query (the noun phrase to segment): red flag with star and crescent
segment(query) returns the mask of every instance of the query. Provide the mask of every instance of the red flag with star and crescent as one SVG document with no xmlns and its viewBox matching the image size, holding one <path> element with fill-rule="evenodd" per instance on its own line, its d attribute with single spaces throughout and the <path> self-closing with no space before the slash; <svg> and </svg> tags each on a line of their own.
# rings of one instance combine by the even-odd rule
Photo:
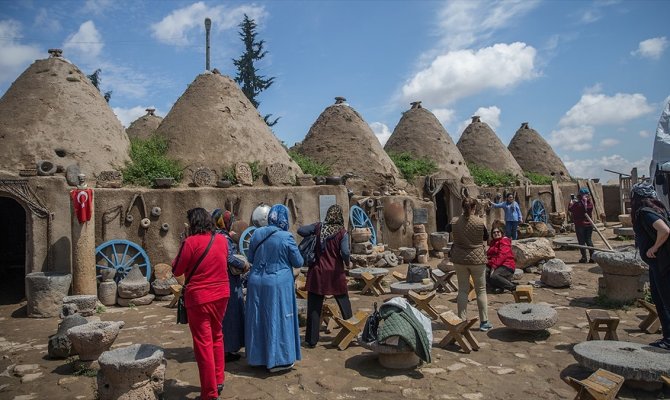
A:
<svg viewBox="0 0 670 400">
<path fill-rule="evenodd" d="M 80 224 L 82 223 L 90 221 L 92 214 L 92 209 L 93 193 L 92 189 L 73 189 L 70 193 L 73 206 L 74 206 L 74 211 Z"/>
</svg>

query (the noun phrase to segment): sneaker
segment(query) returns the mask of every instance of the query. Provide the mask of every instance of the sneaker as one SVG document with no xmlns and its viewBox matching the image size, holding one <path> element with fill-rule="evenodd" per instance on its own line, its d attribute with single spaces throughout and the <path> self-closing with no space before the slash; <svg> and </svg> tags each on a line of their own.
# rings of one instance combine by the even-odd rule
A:
<svg viewBox="0 0 670 400">
<path fill-rule="evenodd" d="M 483 332 L 485 332 L 489 331 L 493 327 L 491 323 L 487 321 L 482 323 L 481 322 L 479 330 Z"/>
<path fill-rule="evenodd" d="M 293 368 L 294 364 L 295 363 L 292 363 L 288 365 L 279 365 L 268 369 L 269 372 L 271 373 L 280 372 L 285 370 L 289 370 Z"/>
<path fill-rule="evenodd" d="M 670 340 L 663 338 L 649 344 L 651 346 L 659 348 L 666 350 L 670 350 Z"/>
<path fill-rule="evenodd" d="M 582 263 L 587 263 L 587 259 L 585 257 L 578 260 L 580 261 L 577 262 Z"/>
</svg>

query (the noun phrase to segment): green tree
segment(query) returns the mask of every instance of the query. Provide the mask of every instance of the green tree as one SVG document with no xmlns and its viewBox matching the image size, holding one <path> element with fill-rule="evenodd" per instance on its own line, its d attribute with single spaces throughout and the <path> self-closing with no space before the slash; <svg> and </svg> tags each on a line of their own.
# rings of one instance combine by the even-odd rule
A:
<svg viewBox="0 0 670 400">
<path fill-rule="evenodd" d="M 102 79 L 99 74 L 103 73 L 101 69 L 96 69 L 91 75 L 87 75 L 87 77 L 96 88 L 100 91 L 100 85 L 102 81 Z M 103 94 L 104 99 L 109 103 L 110 99 L 111 99 L 112 91 L 108 91 Z"/>
<path fill-rule="evenodd" d="M 259 74 L 259 71 L 255 64 L 266 56 L 268 52 L 263 49 L 265 42 L 264 40 L 257 40 L 256 23 L 245 14 L 243 22 L 239 26 L 240 28 L 239 35 L 245 45 L 245 50 L 239 58 L 232 60 L 237 70 L 237 74 L 235 80 L 241 87 L 243 92 L 253 105 L 258 108 L 260 103 L 256 98 L 260 93 L 272 86 L 276 77 L 267 77 Z M 265 123 L 271 127 L 275 125 L 280 118 L 270 121 L 271 113 L 264 116 Z"/>
</svg>

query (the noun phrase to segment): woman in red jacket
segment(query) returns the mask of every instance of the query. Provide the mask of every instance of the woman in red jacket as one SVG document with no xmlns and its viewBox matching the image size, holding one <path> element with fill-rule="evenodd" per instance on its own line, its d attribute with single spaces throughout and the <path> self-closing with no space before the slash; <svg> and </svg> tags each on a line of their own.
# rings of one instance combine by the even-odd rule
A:
<svg viewBox="0 0 670 400">
<path fill-rule="evenodd" d="M 186 285 L 184 297 L 199 375 L 201 387 L 201 399 L 206 400 L 217 399 L 223 388 L 224 380 L 224 349 L 222 323 L 230 294 L 227 266 L 228 243 L 225 237 L 214 233 L 214 225 L 210 215 L 204 208 L 195 208 L 186 212 L 189 224 L 188 236 L 182 243 L 179 253 L 173 263 L 173 275 L 178 276 L 185 275 L 189 279 Z M 199 259 L 200 263 L 196 266 Z"/>
<path fill-rule="evenodd" d="M 515 263 L 514 256 L 511 245 L 511 240 L 503 235 L 499 228 L 492 229 L 492 238 L 489 249 L 487 251 L 487 282 L 494 290 L 494 292 L 501 293 L 505 290 L 514 291 L 517 285 L 510 281 L 515 272 Z"/>
</svg>

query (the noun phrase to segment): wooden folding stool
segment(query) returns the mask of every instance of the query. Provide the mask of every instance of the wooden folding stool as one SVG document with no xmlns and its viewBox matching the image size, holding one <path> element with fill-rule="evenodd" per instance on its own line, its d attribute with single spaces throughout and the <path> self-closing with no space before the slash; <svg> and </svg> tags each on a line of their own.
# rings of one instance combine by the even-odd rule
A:
<svg viewBox="0 0 670 400">
<path fill-rule="evenodd" d="M 332 304 L 328 303 L 324 303 L 322 307 L 319 328 L 324 322 L 326 327 L 325 332 L 330 333 L 332 329 L 336 324 L 333 317 L 337 316 L 340 317 L 339 309 L 337 305 Z"/>
<path fill-rule="evenodd" d="M 599 332 L 605 332 L 604 340 L 612 340 L 617 341 L 618 337 L 616 330 L 620 320 L 619 317 L 612 316 L 605 310 L 594 309 L 592 310 L 585 310 L 589 326 L 589 332 L 586 339 L 587 341 L 592 340 L 600 340 Z"/>
<path fill-rule="evenodd" d="M 398 271 L 394 271 L 393 270 L 392 275 L 397 281 L 405 281 L 406 279 L 406 274 L 404 274 Z"/>
<path fill-rule="evenodd" d="M 365 294 L 369 292 L 374 296 L 378 296 L 384 294 L 385 292 L 384 288 L 381 286 L 381 282 L 385 275 L 373 275 L 368 272 L 363 272 L 361 275 L 361 279 L 363 280 L 365 285 L 363 289 L 361 290 L 360 294 Z"/>
<path fill-rule="evenodd" d="M 450 311 L 448 311 L 439 315 L 440 320 L 446 325 L 448 332 L 446 336 L 440 341 L 439 346 L 444 347 L 453 343 L 457 343 L 465 353 L 469 353 L 473 350 L 479 350 L 480 348 L 479 344 L 470 331 L 470 327 L 478 321 L 478 317 L 468 320 L 463 320 Z"/>
<path fill-rule="evenodd" d="M 368 316 L 367 312 L 358 311 L 354 316 L 347 320 L 345 320 L 338 316 L 333 316 L 333 318 L 337 324 L 341 328 L 337 336 L 333 339 L 332 344 L 340 350 L 345 350 L 351 343 L 360 334 L 364 327 Z"/>
<path fill-rule="evenodd" d="M 533 294 L 533 286 L 529 285 L 517 285 L 515 291 L 513 291 L 513 295 L 516 303 L 532 303 L 533 299 L 532 300 Z"/>
<path fill-rule="evenodd" d="M 637 303 L 648 311 L 648 314 L 644 320 L 640 322 L 639 327 L 641 330 L 646 332 L 650 334 L 656 334 L 660 329 L 660 322 L 655 305 L 644 300 L 638 298 Z"/>
<path fill-rule="evenodd" d="M 580 381 L 571 377 L 567 377 L 567 383 L 575 389 L 577 393 L 575 400 L 614 400 L 617 394 L 624 382 L 624 377 L 613 373 L 603 369 L 599 369 L 584 380 Z"/>
<path fill-rule="evenodd" d="M 174 296 L 170 303 L 169 302 L 168 308 L 173 308 L 177 306 L 177 303 L 182 293 L 182 285 L 177 284 L 175 285 L 170 285 L 170 289 L 172 293 Z"/>
<path fill-rule="evenodd" d="M 473 279 L 470 275 L 469 282 L 468 301 L 468 302 L 474 300 L 476 297 L 476 293 Z"/>
<path fill-rule="evenodd" d="M 412 290 L 410 290 L 406 295 L 408 299 L 412 301 L 417 309 L 426 312 L 430 318 L 435 320 L 439 319 L 439 313 L 430 305 L 430 301 L 432 301 L 436 295 L 436 291 L 434 290 L 428 293 L 424 294 L 420 294 Z"/>
</svg>

